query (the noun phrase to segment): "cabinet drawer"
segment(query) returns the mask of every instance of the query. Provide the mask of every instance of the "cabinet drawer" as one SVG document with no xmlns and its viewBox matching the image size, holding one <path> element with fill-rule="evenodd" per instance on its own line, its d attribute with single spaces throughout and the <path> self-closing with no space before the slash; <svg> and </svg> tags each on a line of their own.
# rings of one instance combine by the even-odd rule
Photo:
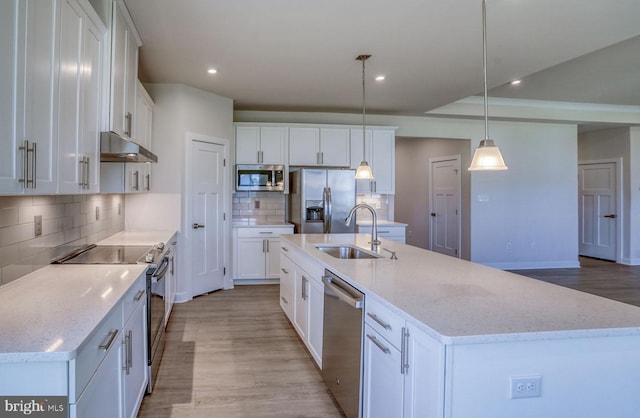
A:
<svg viewBox="0 0 640 418">
<path fill-rule="evenodd" d="M 250 237 L 260 237 L 267 238 L 273 236 L 278 236 L 282 234 L 289 234 L 293 233 L 293 227 L 271 228 L 249 228 L 237 227 L 237 237 L 241 238 Z"/>
<path fill-rule="evenodd" d="M 113 310 L 81 346 L 78 351 L 76 358 L 71 361 L 71 366 L 70 375 L 75 377 L 75 385 L 71 384 L 69 401 L 73 402 L 78 399 L 85 387 L 104 359 L 111 350 L 118 350 L 120 343 L 120 335 L 122 324 L 122 304 L 118 303 Z"/>
<path fill-rule="evenodd" d="M 122 312 L 123 310 L 122 325 L 123 325 L 127 322 L 129 318 L 136 308 L 139 303 L 142 303 L 146 296 L 146 273 L 143 273 L 130 288 L 125 295 L 122 300 Z"/>
<path fill-rule="evenodd" d="M 392 311 L 373 298 L 367 297 L 365 304 L 365 322 L 380 334 L 384 338 L 396 348 L 400 350 L 402 337 L 402 328 L 405 326 L 405 322 L 400 315 Z"/>
</svg>

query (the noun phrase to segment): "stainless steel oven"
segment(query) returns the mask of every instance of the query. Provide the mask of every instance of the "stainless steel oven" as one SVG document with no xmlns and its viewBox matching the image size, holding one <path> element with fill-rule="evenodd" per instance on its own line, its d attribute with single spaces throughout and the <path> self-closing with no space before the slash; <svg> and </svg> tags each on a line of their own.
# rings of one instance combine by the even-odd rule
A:
<svg viewBox="0 0 640 418">
<path fill-rule="evenodd" d="M 165 309 L 164 296 L 165 276 L 169 267 L 168 247 L 161 242 L 152 247 L 146 246 L 100 246 L 93 244 L 78 248 L 59 258 L 52 260 L 53 264 L 145 264 L 149 266 L 146 272 L 147 304 L 147 357 L 149 372 L 149 381 L 147 392 L 151 394 L 164 348 L 164 321 Z"/>
</svg>

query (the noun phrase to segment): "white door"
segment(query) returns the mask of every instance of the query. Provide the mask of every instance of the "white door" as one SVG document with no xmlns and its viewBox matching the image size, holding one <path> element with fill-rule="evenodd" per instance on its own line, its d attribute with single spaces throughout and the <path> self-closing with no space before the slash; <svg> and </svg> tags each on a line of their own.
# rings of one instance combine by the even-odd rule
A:
<svg viewBox="0 0 640 418">
<path fill-rule="evenodd" d="M 579 164 L 579 223 L 580 227 L 579 236 L 579 254 L 581 255 L 615 261 L 616 259 L 617 224 L 616 199 L 616 163 L 612 162 L 605 163 Z"/>
<path fill-rule="evenodd" d="M 460 190 L 461 186 L 460 175 L 460 156 L 430 159 L 430 218 L 431 250 L 440 253 L 460 258 L 459 244 L 460 238 Z"/>
<path fill-rule="evenodd" d="M 191 183 L 190 194 L 191 214 L 189 227 L 192 228 L 189 259 L 192 275 L 192 297 L 197 295 L 224 288 L 225 265 L 224 248 L 224 192 L 225 186 L 224 153 L 225 149 L 223 145 L 191 140 Z"/>
</svg>

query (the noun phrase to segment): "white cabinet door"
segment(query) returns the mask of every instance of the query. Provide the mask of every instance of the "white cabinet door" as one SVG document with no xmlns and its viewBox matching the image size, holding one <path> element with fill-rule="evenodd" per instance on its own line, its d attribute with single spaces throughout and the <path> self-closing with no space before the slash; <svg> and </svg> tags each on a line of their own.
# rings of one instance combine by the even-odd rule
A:
<svg viewBox="0 0 640 418">
<path fill-rule="evenodd" d="M 363 405 L 363 418 L 403 418 L 403 384 L 404 376 L 401 372 L 401 353 L 366 323 L 364 330 L 363 376 L 362 381 Z"/>
<path fill-rule="evenodd" d="M 293 322 L 294 318 L 294 298 L 295 286 L 294 282 L 295 272 L 295 268 L 293 263 L 289 258 L 284 255 L 281 255 L 280 260 L 280 305 L 290 321 Z"/>
<path fill-rule="evenodd" d="M 265 277 L 265 240 L 262 238 L 237 238 L 237 253 L 242 255 L 242 260 L 237 262 L 237 268 L 236 272 L 238 278 L 251 279 L 259 279 Z"/>
<path fill-rule="evenodd" d="M 59 52 L 60 66 L 58 108 L 58 144 L 59 156 L 58 193 L 94 193 L 98 191 L 99 155 L 99 140 L 102 76 L 102 59 L 104 40 L 106 29 L 97 27 L 89 18 L 76 0 L 63 0 L 61 8 L 60 50 Z"/>
<path fill-rule="evenodd" d="M 404 410 L 404 416 L 408 418 L 434 418 L 443 416 L 444 380 L 444 346 L 412 326 L 409 330 L 407 353 L 407 362 L 409 366 L 405 375 Z"/>
<path fill-rule="evenodd" d="M 303 341 L 307 341 L 308 326 L 309 304 L 308 300 L 309 296 L 309 275 L 297 266 L 295 268 L 295 276 L 294 280 L 295 284 L 294 293 L 295 291 L 294 306 L 294 319 L 293 323 L 300 337 Z"/>
<path fill-rule="evenodd" d="M 59 63 L 57 58 L 59 2 L 48 0 L 27 1 L 8 0 L 0 2 L 0 50 L 2 54 L 0 90 L 0 145 L 3 150 L 0 160 L 0 192 L 6 194 L 24 193 L 33 194 L 48 194 L 57 192 L 57 170 L 58 164 L 57 135 L 58 79 Z"/>
<path fill-rule="evenodd" d="M 137 66 L 138 46 L 137 35 L 128 24 L 129 18 L 127 11 L 122 9 L 119 2 L 113 1 L 112 38 L 111 87 L 111 103 L 110 122 L 111 130 L 125 137 L 133 137 L 133 130 L 135 107 L 135 87 L 137 80 Z"/>
<path fill-rule="evenodd" d="M 123 330 L 122 343 L 122 371 L 123 393 L 123 418 L 135 418 L 137 414 L 139 407 L 146 390 L 148 380 L 147 373 L 148 369 L 147 362 L 146 321 L 146 299 L 142 298 L 136 309 L 129 319 Z"/>
<path fill-rule="evenodd" d="M 316 127 L 291 127 L 289 130 L 289 164 L 293 166 L 314 166 L 321 165 L 320 158 L 320 130 Z"/>
<path fill-rule="evenodd" d="M 280 246 L 279 248 L 280 240 L 277 236 L 272 238 L 265 238 L 266 243 L 265 262 L 265 277 L 271 279 L 278 279 L 280 276 Z"/>
<path fill-rule="evenodd" d="M 288 130 L 286 127 L 281 127 L 267 126 L 263 127 L 255 126 L 236 126 L 236 164 L 286 164 Z"/>
<path fill-rule="evenodd" d="M 350 130 L 346 128 L 320 128 L 320 143 L 321 165 L 325 166 L 348 167 L 350 166 Z"/>
<path fill-rule="evenodd" d="M 117 343 L 113 343 L 110 347 L 107 355 L 85 389 L 81 396 L 76 403 L 70 405 L 70 418 L 83 418 L 87 417 L 98 418 L 118 418 L 122 416 L 121 360 L 120 355 L 121 351 Z"/>
<path fill-rule="evenodd" d="M 322 349 L 323 337 L 324 287 L 321 281 L 315 278 L 311 277 L 309 281 L 308 294 L 308 316 L 308 334 L 307 345 L 311 354 L 319 367 L 322 368 Z"/>
<path fill-rule="evenodd" d="M 371 147 L 371 159 L 369 162 L 372 166 L 374 177 L 373 192 L 380 194 L 395 194 L 395 132 L 387 130 L 375 130 L 372 132 Z"/>
</svg>

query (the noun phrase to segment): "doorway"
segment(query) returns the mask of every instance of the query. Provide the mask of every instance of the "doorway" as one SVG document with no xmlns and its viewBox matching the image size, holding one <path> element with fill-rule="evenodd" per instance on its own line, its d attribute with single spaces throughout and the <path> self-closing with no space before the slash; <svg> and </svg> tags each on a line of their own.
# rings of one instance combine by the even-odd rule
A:
<svg viewBox="0 0 640 418">
<path fill-rule="evenodd" d="M 229 233 L 225 212 L 228 204 L 229 188 L 229 171 L 226 163 L 229 145 L 226 140 L 209 137 L 197 137 L 191 134 L 187 146 L 187 158 L 190 163 L 186 165 L 187 187 L 185 215 L 185 226 L 187 246 L 185 257 L 192 288 L 192 297 L 225 288 L 226 266 L 229 258 L 227 248 Z"/>
<path fill-rule="evenodd" d="M 430 193 L 430 247 L 432 251 L 460 258 L 461 208 L 461 175 L 460 171 L 461 165 L 461 155 L 429 158 L 430 172 L 430 183 L 429 187 Z"/>
<path fill-rule="evenodd" d="M 621 197 L 618 162 L 614 160 L 580 162 L 578 166 L 579 210 L 579 255 L 613 261 L 618 260 L 620 218 L 619 217 L 620 205 L 618 201 Z"/>
</svg>

